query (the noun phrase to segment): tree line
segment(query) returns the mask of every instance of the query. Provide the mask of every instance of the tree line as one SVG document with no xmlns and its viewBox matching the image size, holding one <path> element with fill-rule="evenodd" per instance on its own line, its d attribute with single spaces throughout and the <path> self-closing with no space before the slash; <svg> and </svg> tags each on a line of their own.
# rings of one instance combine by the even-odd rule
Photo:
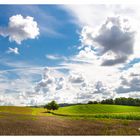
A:
<svg viewBox="0 0 140 140">
<path fill-rule="evenodd" d="M 110 99 L 106 99 L 99 102 L 95 101 L 89 101 L 88 104 L 100 104 L 98 103 L 103 104 L 108 104 L 123 105 L 136 106 L 140 106 L 140 99 L 136 98 L 137 99 L 132 98 L 118 97 L 120 98 Z"/>
</svg>

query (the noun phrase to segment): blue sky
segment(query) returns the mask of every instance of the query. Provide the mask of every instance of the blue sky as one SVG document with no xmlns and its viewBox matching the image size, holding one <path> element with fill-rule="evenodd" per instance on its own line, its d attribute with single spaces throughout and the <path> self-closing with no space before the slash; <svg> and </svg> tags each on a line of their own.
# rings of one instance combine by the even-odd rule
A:
<svg viewBox="0 0 140 140">
<path fill-rule="evenodd" d="M 26 16 L 30 16 L 34 17 L 34 20 L 38 23 L 38 27 L 40 27 L 40 35 L 34 40 L 29 40 L 31 39 L 21 42 L 23 43 L 19 45 L 15 42 L 10 42 L 8 41 L 8 37 L 4 38 L 1 35 L 0 38 L 1 42 L 0 43 L 1 48 L 0 51 L 2 57 L 8 59 L 15 61 L 17 60 L 20 61 L 31 61 L 36 64 L 41 65 L 53 65 L 53 62 L 44 57 L 47 54 L 54 54 L 68 56 L 72 55 L 74 52 L 70 47 L 75 46 L 73 45 L 78 44 L 78 34 L 76 33 L 76 29 L 75 25 L 70 22 L 68 17 L 69 17 L 67 13 L 60 10 L 60 8 L 54 5 L 50 6 L 46 6 L 42 5 L 38 6 L 36 5 L 32 6 L 30 5 L 20 6 L 16 5 L 10 6 L 5 5 L 0 7 L 1 11 L 0 13 L 1 23 L 0 21 L 1 26 L 6 26 L 8 23 L 9 18 L 13 15 L 21 14 L 22 15 L 26 17 Z M 18 47 L 21 53 L 21 55 L 6 54 L 5 52 L 7 51 L 8 47 L 14 47 L 12 48 Z M 36 13 L 36 9 L 41 13 Z M 0 68 L 3 69 L 2 65 Z M 6 15 L 4 14 L 2 13 L 6 13 Z"/>
<path fill-rule="evenodd" d="M 121 96 L 139 98 L 140 84 L 140 46 L 140 41 L 139 25 L 140 27 L 139 7 L 135 5 L 131 6 L 125 5 L 45 5 L 0 5 L 0 94 L 0 105 L 29 105 L 42 104 L 54 99 L 60 102 L 68 102 L 70 103 L 77 102 L 77 95 L 80 102 L 86 102 L 90 100 L 99 100 L 107 98 L 115 98 Z"/>
</svg>

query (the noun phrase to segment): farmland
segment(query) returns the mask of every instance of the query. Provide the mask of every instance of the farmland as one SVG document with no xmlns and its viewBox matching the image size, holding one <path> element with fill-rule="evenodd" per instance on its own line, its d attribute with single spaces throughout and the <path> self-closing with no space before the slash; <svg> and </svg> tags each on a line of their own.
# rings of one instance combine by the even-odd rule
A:
<svg viewBox="0 0 140 140">
<path fill-rule="evenodd" d="M 114 105 L 105 105 L 99 104 L 95 104 L 93 105 L 78 105 L 65 107 L 60 109 L 56 111 L 54 111 L 54 114 L 62 116 L 80 117 L 83 117 L 87 119 L 94 118 L 108 118 L 121 119 L 136 120 L 140 120 L 140 107 L 130 106 Z"/>
<path fill-rule="evenodd" d="M 60 108 L 56 111 L 50 111 L 53 113 L 45 113 L 48 111 L 43 108 L 20 107 L 8 106 L 1 106 L 0 109 L 0 135 L 140 135 L 140 107 L 129 106 L 111 105 L 91 104 L 93 105 L 78 105 L 63 107 Z"/>
</svg>

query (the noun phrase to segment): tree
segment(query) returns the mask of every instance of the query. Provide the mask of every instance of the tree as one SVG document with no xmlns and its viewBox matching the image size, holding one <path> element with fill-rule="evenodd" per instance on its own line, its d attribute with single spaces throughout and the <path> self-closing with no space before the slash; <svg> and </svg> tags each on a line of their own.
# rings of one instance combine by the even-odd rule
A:
<svg viewBox="0 0 140 140">
<path fill-rule="evenodd" d="M 88 101 L 88 104 L 93 104 L 93 101 Z"/>
<path fill-rule="evenodd" d="M 104 99 L 106 100 L 102 100 L 101 103 L 102 104 L 114 104 L 114 103 L 113 99 Z"/>
<path fill-rule="evenodd" d="M 97 101 L 93 101 L 93 104 L 98 104 L 98 102 Z"/>
<path fill-rule="evenodd" d="M 56 110 L 60 107 L 59 106 L 54 100 L 44 106 L 45 109 L 52 110 Z"/>
</svg>

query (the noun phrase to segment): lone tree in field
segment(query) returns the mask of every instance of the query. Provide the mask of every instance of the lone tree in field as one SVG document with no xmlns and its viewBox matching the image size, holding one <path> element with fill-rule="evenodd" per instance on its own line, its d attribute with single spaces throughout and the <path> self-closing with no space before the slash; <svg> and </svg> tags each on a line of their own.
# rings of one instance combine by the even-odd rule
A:
<svg viewBox="0 0 140 140">
<path fill-rule="evenodd" d="M 60 107 L 59 106 L 54 100 L 44 106 L 45 109 L 52 110 L 56 110 Z"/>
</svg>

